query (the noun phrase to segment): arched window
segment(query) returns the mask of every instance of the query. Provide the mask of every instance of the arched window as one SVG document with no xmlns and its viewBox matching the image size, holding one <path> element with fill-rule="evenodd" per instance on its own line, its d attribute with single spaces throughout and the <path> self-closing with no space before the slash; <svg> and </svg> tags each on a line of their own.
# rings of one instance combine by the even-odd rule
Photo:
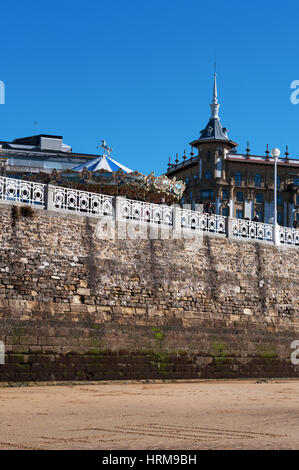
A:
<svg viewBox="0 0 299 470">
<path fill-rule="evenodd" d="M 237 172 L 235 175 L 235 185 L 237 186 L 241 186 L 242 184 L 242 176 L 240 172 Z"/>
<path fill-rule="evenodd" d="M 255 177 L 254 182 L 255 180 L 255 187 L 261 187 L 261 176 L 258 174 L 256 174 Z"/>
<path fill-rule="evenodd" d="M 211 180 L 212 176 L 211 170 L 210 172 L 209 170 L 205 172 L 205 179 L 209 180 L 210 178 Z"/>
<path fill-rule="evenodd" d="M 295 177 L 294 180 L 294 184 L 295 186 L 299 186 L 299 177 Z"/>
</svg>

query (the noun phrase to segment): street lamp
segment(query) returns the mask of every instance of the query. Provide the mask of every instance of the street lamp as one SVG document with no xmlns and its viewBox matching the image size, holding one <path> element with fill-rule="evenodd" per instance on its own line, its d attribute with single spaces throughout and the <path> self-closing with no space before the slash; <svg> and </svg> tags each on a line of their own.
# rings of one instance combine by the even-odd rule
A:
<svg viewBox="0 0 299 470">
<path fill-rule="evenodd" d="M 273 148 L 271 152 L 271 154 L 274 160 L 274 217 L 273 236 L 274 234 L 273 240 L 276 245 L 279 244 L 279 232 L 277 222 L 277 164 L 278 158 L 280 155 L 280 150 L 277 148 Z"/>
</svg>

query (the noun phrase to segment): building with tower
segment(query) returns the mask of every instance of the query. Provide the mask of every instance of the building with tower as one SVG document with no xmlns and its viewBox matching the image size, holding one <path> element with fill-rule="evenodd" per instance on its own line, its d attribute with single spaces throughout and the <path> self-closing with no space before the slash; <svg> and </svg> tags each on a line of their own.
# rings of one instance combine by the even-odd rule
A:
<svg viewBox="0 0 299 470">
<path fill-rule="evenodd" d="M 216 73 L 214 73 L 213 99 L 210 105 L 211 115 L 206 126 L 200 133 L 200 137 L 190 142 L 191 148 L 190 158 L 187 157 L 185 151 L 181 161 L 176 157 L 175 163 L 169 162 L 166 174 L 170 178 L 174 176 L 178 179 L 183 180 L 186 184 L 183 202 L 191 204 L 193 208 L 200 203 L 213 202 L 216 214 L 234 217 L 251 219 L 257 215 L 262 222 L 272 222 L 274 211 L 274 161 L 267 146 L 264 156 L 251 155 L 248 142 L 245 154 L 237 153 L 237 143 L 228 138 L 228 129 L 222 126 L 219 116 L 219 106 L 217 92 Z M 284 157 L 278 159 L 277 168 L 277 216 L 279 224 L 292 227 L 295 221 L 299 222 L 299 159 L 290 158 L 287 147 Z"/>
</svg>

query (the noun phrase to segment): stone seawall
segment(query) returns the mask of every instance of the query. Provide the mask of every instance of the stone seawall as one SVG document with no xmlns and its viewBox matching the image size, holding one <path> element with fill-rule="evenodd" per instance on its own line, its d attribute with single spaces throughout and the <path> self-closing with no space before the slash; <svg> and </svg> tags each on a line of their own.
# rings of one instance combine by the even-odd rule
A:
<svg viewBox="0 0 299 470">
<path fill-rule="evenodd" d="M 299 377 L 299 367 L 291 364 L 291 342 L 299 339 L 299 249 L 269 246 L 265 244 L 229 240 L 211 236 L 190 240 L 101 240 L 96 235 L 96 219 L 72 215 L 63 216 L 39 210 L 23 215 L 10 206 L 1 205 L 0 212 L 1 229 L 0 286 L 0 339 L 5 343 L 6 363 L 0 366 L 0 381 L 52 380 L 77 380 L 174 378 L 261 377 Z"/>
</svg>

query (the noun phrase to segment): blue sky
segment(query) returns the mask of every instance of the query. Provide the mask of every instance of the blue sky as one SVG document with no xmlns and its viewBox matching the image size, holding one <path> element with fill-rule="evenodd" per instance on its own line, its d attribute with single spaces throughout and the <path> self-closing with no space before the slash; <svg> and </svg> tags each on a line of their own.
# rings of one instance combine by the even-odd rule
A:
<svg viewBox="0 0 299 470">
<path fill-rule="evenodd" d="M 169 155 L 174 160 L 177 151 L 181 157 L 184 149 L 190 151 L 189 142 L 197 137 L 209 118 L 212 87 L 213 64 L 216 55 L 221 123 L 229 129 L 229 136 L 239 144 L 239 151 L 244 151 L 248 139 L 253 153 L 263 154 L 267 143 L 270 147 L 277 146 L 284 152 L 288 143 L 291 157 L 299 155 L 299 106 L 290 103 L 290 83 L 299 78 L 299 30 L 298 26 L 299 4 L 294 1 L 274 2 L 270 0 L 245 2 L 236 1 L 155 0 L 147 1 L 103 0 L 78 2 L 74 0 L 40 2 L 27 0 L 11 2 L 2 7 L 1 38 L 1 67 L 0 78 L 5 84 L 5 104 L 0 106 L 0 140 L 8 140 L 38 133 L 63 135 L 65 142 L 78 152 L 96 153 L 100 139 L 105 139 L 113 149 L 112 156 L 127 166 L 145 173 L 152 171 L 159 174 L 166 170 Z"/>
</svg>

